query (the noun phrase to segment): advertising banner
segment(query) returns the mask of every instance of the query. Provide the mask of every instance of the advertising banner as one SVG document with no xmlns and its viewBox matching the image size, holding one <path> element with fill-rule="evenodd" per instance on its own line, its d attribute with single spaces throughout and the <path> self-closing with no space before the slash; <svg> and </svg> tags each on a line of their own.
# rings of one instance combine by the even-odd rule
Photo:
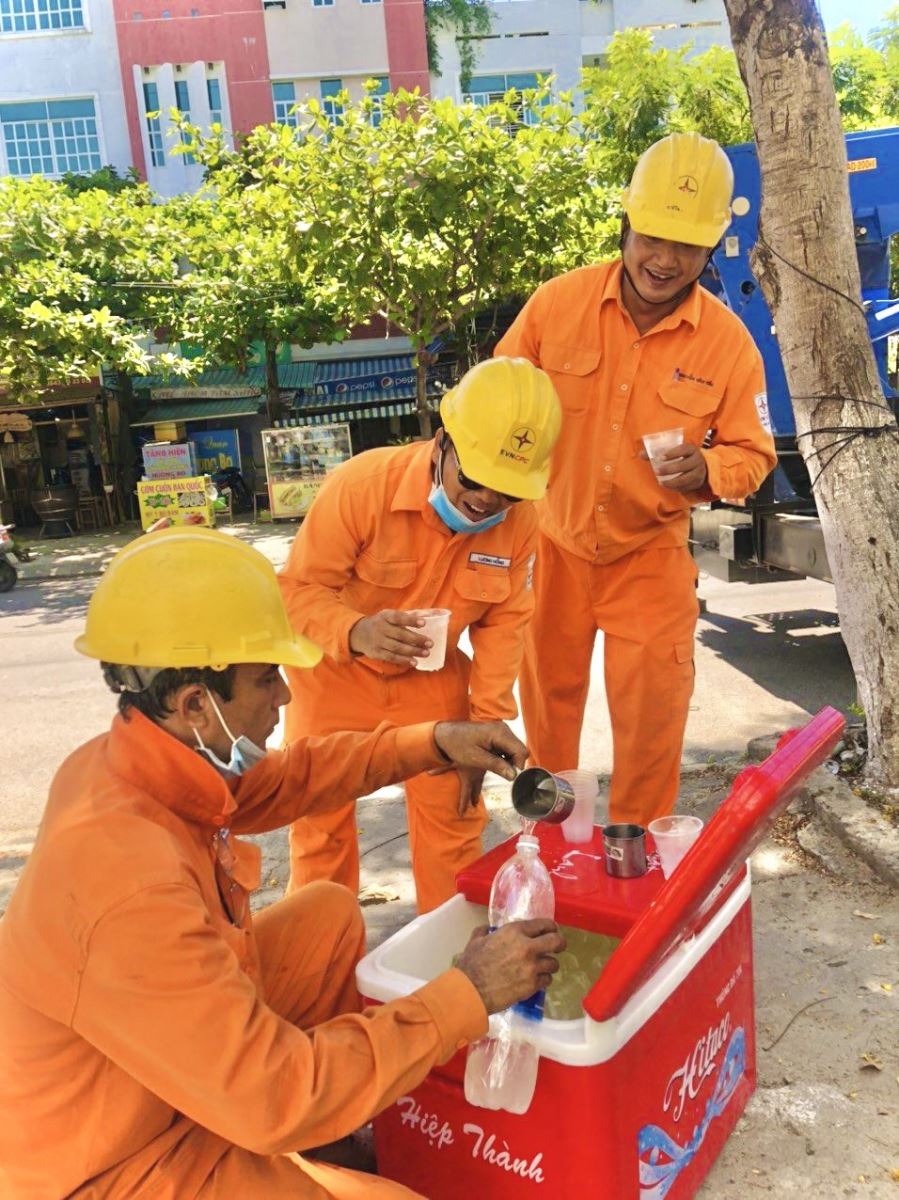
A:
<svg viewBox="0 0 899 1200">
<path fill-rule="evenodd" d="M 195 476 L 197 472 L 193 448 L 189 442 L 172 443 L 168 442 L 146 443 L 142 450 L 144 472 L 148 480 L 175 479 Z"/>
<path fill-rule="evenodd" d="M 199 525 L 212 527 L 215 522 L 211 499 L 207 493 L 207 480 L 204 475 L 177 479 L 141 480 L 137 486 L 141 523 L 145 530 L 164 517 L 171 525 Z"/>
<path fill-rule="evenodd" d="M 234 429 L 191 433 L 189 440 L 194 447 L 197 471 L 201 473 L 214 474 L 216 471 L 232 467 L 240 470 L 241 464 L 238 431 Z"/>
</svg>

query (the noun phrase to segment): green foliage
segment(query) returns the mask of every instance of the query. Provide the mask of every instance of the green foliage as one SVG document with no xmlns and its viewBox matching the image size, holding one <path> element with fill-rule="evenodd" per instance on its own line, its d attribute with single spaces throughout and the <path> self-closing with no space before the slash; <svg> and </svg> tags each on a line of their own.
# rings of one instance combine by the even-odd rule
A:
<svg viewBox="0 0 899 1200">
<path fill-rule="evenodd" d="M 476 61 L 474 39 L 490 34 L 492 26 L 492 14 L 487 0 L 424 0 L 425 21 L 429 69 L 435 74 L 440 75 L 440 61 L 437 46 L 437 35 L 442 29 L 455 32 L 460 58 L 460 80 L 463 91 L 467 89 Z"/>
<path fill-rule="evenodd" d="M 144 184 L 115 192 L 93 188 L 73 194 L 64 184 L 36 177 L 30 180 L 0 179 L 0 375 L 12 396 L 26 396 L 59 380 L 91 378 L 104 363 L 134 370 L 146 370 L 150 360 L 145 347 L 154 327 L 154 311 L 142 287 L 130 288 L 131 281 L 170 281 L 177 273 L 177 242 L 161 208 Z"/>
<path fill-rule="evenodd" d="M 97 189 L 112 193 L 138 186 L 140 182 L 139 172 L 132 166 L 121 176 L 115 166 L 108 164 L 89 174 L 79 174 L 67 172 L 61 176 L 60 181 L 67 191 L 74 195 L 82 192 Z"/>
</svg>

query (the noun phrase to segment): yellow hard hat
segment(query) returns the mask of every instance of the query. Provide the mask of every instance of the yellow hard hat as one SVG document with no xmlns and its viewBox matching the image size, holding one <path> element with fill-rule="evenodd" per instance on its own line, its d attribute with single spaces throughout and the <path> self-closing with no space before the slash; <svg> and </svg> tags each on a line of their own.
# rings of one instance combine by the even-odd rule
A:
<svg viewBox="0 0 899 1200">
<path fill-rule="evenodd" d="M 254 662 L 312 668 L 322 657 L 321 648 L 291 629 L 273 566 L 261 553 L 235 537 L 208 528 L 174 527 L 142 536 L 119 551 L 112 560 L 89 601 L 85 631 L 74 644 L 81 654 L 114 664 L 166 668 L 205 667 L 220 670 L 232 664 Z"/>
<path fill-rule="evenodd" d="M 540 499 L 545 494 L 550 468 L 550 455 L 560 432 L 562 416 L 559 401 L 549 376 L 524 358 L 497 357 L 478 364 L 464 375 L 457 386 L 444 395 L 440 407 L 443 424 L 454 445 L 463 473 L 484 486 L 500 493 L 530 500 Z"/>
<path fill-rule="evenodd" d="M 632 229 L 639 234 L 710 248 L 717 244 L 730 222 L 733 185 L 733 171 L 728 157 L 717 142 L 692 133 L 672 133 L 649 147 L 638 160 L 629 186 L 622 194 L 622 203 Z"/>
</svg>

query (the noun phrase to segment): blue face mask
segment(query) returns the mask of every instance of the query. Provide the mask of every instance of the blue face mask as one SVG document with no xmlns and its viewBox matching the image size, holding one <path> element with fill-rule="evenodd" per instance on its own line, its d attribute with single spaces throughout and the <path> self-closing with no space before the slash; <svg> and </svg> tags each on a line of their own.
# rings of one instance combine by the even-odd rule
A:
<svg viewBox="0 0 899 1200">
<path fill-rule="evenodd" d="M 210 747 L 206 746 L 198 730 L 194 729 L 198 752 L 204 755 L 219 772 L 227 775 L 240 776 L 265 757 L 268 751 L 261 748 L 245 735 L 235 738 L 227 724 L 213 696 L 207 689 L 207 695 L 224 731 L 231 740 L 231 757 L 227 764 Z"/>
<path fill-rule="evenodd" d="M 479 521 L 473 521 L 468 518 L 453 505 L 447 495 L 442 482 L 434 482 L 429 497 L 429 502 L 446 526 L 454 532 L 469 534 L 480 532 L 495 526 L 502 522 L 506 516 L 506 509 Z"/>
</svg>

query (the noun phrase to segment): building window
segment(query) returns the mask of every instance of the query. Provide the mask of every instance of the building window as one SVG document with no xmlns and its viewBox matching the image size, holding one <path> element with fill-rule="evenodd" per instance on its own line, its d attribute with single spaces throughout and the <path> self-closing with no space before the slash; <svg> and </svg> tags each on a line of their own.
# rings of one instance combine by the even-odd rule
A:
<svg viewBox="0 0 899 1200">
<path fill-rule="evenodd" d="M 343 89 L 342 81 L 338 79 L 321 80 L 320 89 L 320 94 L 323 111 L 332 124 L 336 124 L 343 113 L 343 107 L 336 98 Z"/>
<path fill-rule="evenodd" d="M 0 123 L 10 175 L 24 177 L 39 174 L 57 176 L 66 173 L 88 174 L 100 169 L 102 161 L 93 99 L 76 99 L 0 104 Z"/>
<path fill-rule="evenodd" d="M 163 137 L 159 113 L 160 108 L 157 85 L 151 82 L 143 84 L 144 101 L 146 125 L 150 154 L 151 166 L 156 167 L 166 167 Z"/>
<path fill-rule="evenodd" d="M 514 88 L 520 92 L 537 87 L 539 82 L 537 73 L 511 73 L 477 76 L 471 78 L 468 88 L 463 94 L 463 100 L 471 102 L 478 106 L 486 106 L 491 103 L 501 101 L 508 90 Z M 536 116 L 519 101 L 517 107 L 520 114 L 519 124 L 536 124 Z"/>
<path fill-rule="evenodd" d="M 222 124 L 223 115 L 221 85 L 219 79 L 215 78 L 207 78 L 206 82 L 208 106 L 210 114 L 210 124 Z"/>
<path fill-rule="evenodd" d="M 374 104 L 371 115 L 371 125 L 376 128 L 380 126 L 382 118 L 382 109 L 381 98 L 389 92 L 389 79 L 386 77 L 374 77 L 373 81 L 377 83 L 377 90 L 370 93 L 372 97 Z"/>
<path fill-rule="evenodd" d="M 190 122 L 190 104 L 189 89 L 187 81 L 182 79 L 176 79 L 174 83 L 175 97 L 175 106 L 182 118 L 186 121 Z M 191 165 L 197 163 L 194 154 L 185 153 L 180 156 L 185 164 Z"/>
<path fill-rule="evenodd" d="M 373 4 L 380 4 L 382 0 L 361 0 L 362 5 Z"/>
<path fill-rule="evenodd" d="M 292 111 L 296 104 L 295 87 L 293 82 L 272 82 L 272 93 L 275 119 L 277 123 L 295 128 L 299 125 L 296 113 Z"/>
<path fill-rule="evenodd" d="M 12 33 L 54 31 L 81 29 L 85 26 L 82 0 L 0 0 L 0 33 Z"/>
<path fill-rule="evenodd" d="M 333 7 L 335 0 L 312 0 L 313 7 Z"/>
</svg>

